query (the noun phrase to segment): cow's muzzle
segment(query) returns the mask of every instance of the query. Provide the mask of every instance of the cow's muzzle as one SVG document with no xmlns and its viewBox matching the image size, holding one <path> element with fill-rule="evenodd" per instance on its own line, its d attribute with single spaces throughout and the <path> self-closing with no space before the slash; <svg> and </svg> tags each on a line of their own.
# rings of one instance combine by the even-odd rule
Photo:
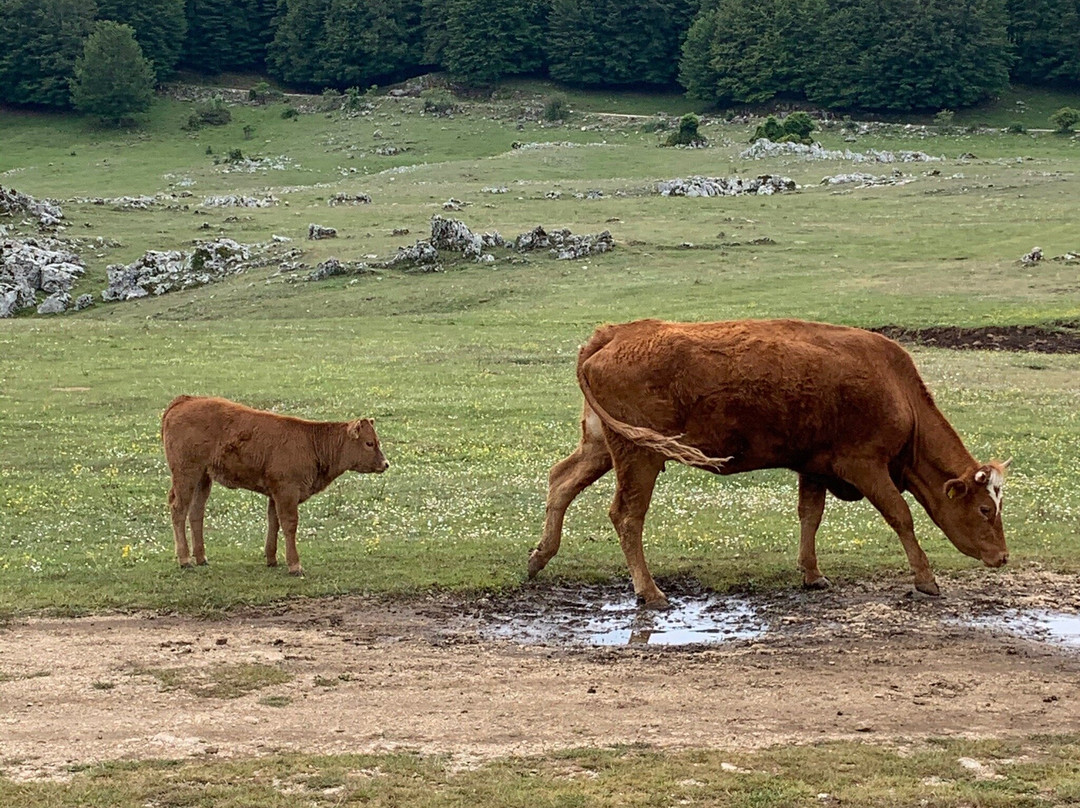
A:
<svg viewBox="0 0 1080 808">
<path fill-rule="evenodd" d="M 1008 560 L 1008 551 L 1003 551 L 1001 552 L 983 556 L 982 560 L 985 565 L 992 568 L 997 568 L 1006 565 Z"/>
</svg>

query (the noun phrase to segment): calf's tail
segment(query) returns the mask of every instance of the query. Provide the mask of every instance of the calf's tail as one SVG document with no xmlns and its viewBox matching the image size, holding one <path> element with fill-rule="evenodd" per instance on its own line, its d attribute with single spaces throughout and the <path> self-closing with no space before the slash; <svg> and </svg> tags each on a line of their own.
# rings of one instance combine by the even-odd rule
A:
<svg viewBox="0 0 1080 808">
<path fill-rule="evenodd" d="M 691 466 L 719 473 L 724 465 L 731 457 L 724 458 L 710 457 L 698 449 L 680 442 L 682 435 L 667 436 L 649 428 L 628 424 L 612 416 L 597 400 L 592 390 L 585 372 L 585 362 L 605 347 L 614 337 L 613 327 L 599 329 L 586 345 L 580 349 L 577 366 L 577 378 L 585 399 L 589 406 L 611 430 L 637 445 L 657 452 L 672 460 Z"/>
</svg>

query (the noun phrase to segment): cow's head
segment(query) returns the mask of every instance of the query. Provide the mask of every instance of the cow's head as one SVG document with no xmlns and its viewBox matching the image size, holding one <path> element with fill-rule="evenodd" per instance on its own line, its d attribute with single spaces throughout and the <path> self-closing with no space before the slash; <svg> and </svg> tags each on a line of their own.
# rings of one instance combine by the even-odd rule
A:
<svg viewBox="0 0 1080 808">
<path fill-rule="evenodd" d="M 1006 469 L 1010 461 L 994 462 L 974 467 L 961 476 L 950 480 L 944 486 L 945 501 L 941 509 L 940 524 L 949 540 L 963 553 L 983 561 L 987 566 L 998 567 L 1006 563 L 1008 555 L 1002 524 L 1002 488 Z"/>
<path fill-rule="evenodd" d="M 373 472 L 381 473 L 387 469 L 389 464 L 381 450 L 379 440 L 375 431 L 373 419 L 363 418 L 351 422 L 346 425 L 345 458 L 351 470 L 363 473 Z"/>
</svg>

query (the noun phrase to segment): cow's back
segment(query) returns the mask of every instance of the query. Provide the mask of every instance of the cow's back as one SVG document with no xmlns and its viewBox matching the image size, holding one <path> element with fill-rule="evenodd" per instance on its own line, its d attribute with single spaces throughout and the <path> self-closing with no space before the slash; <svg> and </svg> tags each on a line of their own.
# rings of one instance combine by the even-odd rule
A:
<svg viewBox="0 0 1080 808">
<path fill-rule="evenodd" d="M 902 451 L 914 430 L 914 400 L 927 393 L 908 354 L 897 343 L 864 330 L 793 320 L 748 320 L 712 323 L 676 323 L 648 320 L 600 328 L 583 351 L 583 369 L 598 400 L 614 417 L 668 434 L 684 434 L 685 441 L 712 455 L 733 456 L 724 473 L 767 467 L 814 468 L 818 459 L 857 447 L 871 447 L 893 456 Z"/>
</svg>

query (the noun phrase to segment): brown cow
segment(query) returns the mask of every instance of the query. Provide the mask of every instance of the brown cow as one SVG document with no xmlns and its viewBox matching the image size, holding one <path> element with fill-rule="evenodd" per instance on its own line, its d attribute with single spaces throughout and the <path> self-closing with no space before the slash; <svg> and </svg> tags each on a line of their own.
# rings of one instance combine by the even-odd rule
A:
<svg viewBox="0 0 1080 808">
<path fill-rule="evenodd" d="M 866 497 L 899 535 L 920 591 L 935 595 L 939 592 L 927 559 L 915 538 L 912 516 L 902 492 L 908 489 L 958 550 L 995 568 L 1008 561 L 1001 516 L 1001 491 L 1006 463 L 978 463 L 936 406 L 908 353 L 890 339 L 859 329 L 793 320 L 680 323 L 647 320 L 600 327 L 578 355 L 577 377 L 585 398 L 581 441 L 576 451 L 551 469 L 544 535 L 529 559 L 529 577 L 535 576 L 559 550 L 564 512 L 578 494 L 614 467 L 618 479 L 610 512 L 639 597 L 649 606 L 664 607 L 666 600 L 649 573 L 642 550 L 642 528 L 657 476 L 668 458 L 724 475 L 764 468 L 789 468 L 799 473 L 800 565 L 805 586 L 822 589 L 830 584 L 818 568 L 814 540 L 823 514 L 826 490 L 848 502 Z"/>
<path fill-rule="evenodd" d="M 321 491 L 346 470 L 381 473 L 388 468 L 371 418 L 344 422 L 314 422 L 258 410 L 220 398 L 181 396 L 174 399 L 163 413 L 161 434 L 173 482 L 168 495 L 178 561 L 182 567 L 191 567 L 185 524 L 190 519 L 195 564 L 206 565 L 203 532 L 205 505 L 213 483 L 255 491 L 269 497 L 267 513 L 268 525 L 265 548 L 267 566 L 277 566 L 278 526 L 284 531 L 289 574 L 303 574 L 296 545 L 297 505 Z"/>
</svg>

